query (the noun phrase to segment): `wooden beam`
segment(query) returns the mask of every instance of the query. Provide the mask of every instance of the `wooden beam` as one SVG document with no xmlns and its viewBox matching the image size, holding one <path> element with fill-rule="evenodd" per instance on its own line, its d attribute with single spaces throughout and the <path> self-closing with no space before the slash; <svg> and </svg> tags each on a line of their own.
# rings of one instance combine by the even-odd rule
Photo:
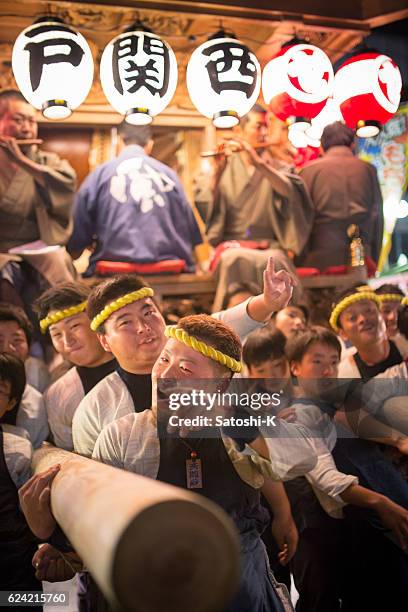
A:
<svg viewBox="0 0 408 612">
<path fill-rule="evenodd" d="M 336 275 L 324 275 L 322 274 L 314 276 L 302 278 L 300 280 L 303 288 L 308 289 L 317 289 L 334 287 L 337 288 L 346 288 L 358 283 L 367 283 L 367 273 L 365 267 L 360 269 L 356 269 L 356 271 L 348 274 Z"/>
<path fill-rule="evenodd" d="M 224 609 L 234 592 L 239 577 L 239 547 L 237 534 L 232 522 L 223 510 L 205 498 L 182 489 L 102 464 L 48 445 L 34 453 L 33 467 L 36 474 L 56 464 L 62 466 L 51 487 L 51 503 L 54 516 L 114 609 L 125 609 L 129 612 L 201 612 Z"/>
<path fill-rule="evenodd" d="M 138 9 L 143 10 L 181 13 L 185 15 L 210 15 L 222 18 L 241 19 L 256 21 L 280 22 L 286 19 L 298 24 L 321 25 L 336 28 L 367 29 L 368 24 L 364 22 L 362 15 L 361 1 L 350 0 L 344 1 L 340 4 L 332 3 L 323 4 L 316 0 L 312 0 L 307 4 L 299 0 L 284 0 L 272 9 L 269 1 L 236 0 L 232 1 L 199 2 L 194 0 L 121 0 L 118 4 L 111 0 L 70 0 L 70 2 L 60 2 L 59 5 L 86 5 L 96 7 L 104 6 L 116 9 L 130 8 L 135 10 L 135 17 Z M 38 4 L 38 0 L 23 0 L 27 4 Z M 45 11 L 50 3 L 43 0 Z M 224 27 L 228 27 L 228 23 L 223 22 Z"/>
<path fill-rule="evenodd" d="M 91 126 L 116 125 L 123 121 L 123 116 L 118 113 L 108 104 L 87 104 L 85 103 L 73 112 L 71 116 L 57 125 L 86 125 Z M 211 121 L 196 111 L 182 110 L 173 107 L 169 107 L 153 119 L 155 126 L 174 127 L 204 128 L 211 124 Z M 38 124 L 56 125 L 56 122 L 48 120 L 38 112 Z"/>
</svg>

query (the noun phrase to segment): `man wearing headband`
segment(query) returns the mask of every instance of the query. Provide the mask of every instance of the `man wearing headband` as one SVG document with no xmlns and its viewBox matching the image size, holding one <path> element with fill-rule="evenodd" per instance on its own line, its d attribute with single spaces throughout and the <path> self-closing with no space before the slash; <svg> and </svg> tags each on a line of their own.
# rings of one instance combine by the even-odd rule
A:
<svg viewBox="0 0 408 612">
<path fill-rule="evenodd" d="M 98 438 L 92 457 L 102 462 L 184 488 L 190 489 L 218 503 L 233 519 L 241 537 L 241 557 L 242 577 L 239 591 L 226 611 L 276 612 L 284 609 L 276 591 L 276 583 L 265 563 L 265 552 L 259 534 L 267 524 L 265 512 L 259 502 L 259 493 L 275 466 L 269 462 L 269 444 L 256 429 L 246 440 L 266 461 L 257 455 L 250 457 L 239 452 L 232 439 L 223 434 L 211 438 L 205 427 L 191 436 L 189 431 L 185 430 L 182 437 L 175 435 L 157 437 L 157 422 L 161 420 L 162 410 L 156 403 L 154 393 L 152 409 L 129 414 L 107 425 Z M 238 337 L 227 325 L 207 315 L 195 315 L 182 318 L 177 325 L 166 328 L 167 341 L 153 368 L 152 377 L 154 388 L 159 379 L 172 379 L 188 388 L 190 379 L 210 379 L 209 384 L 226 389 L 232 376 L 241 369 L 241 344 Z M 305 447 L 310 452 L 308 465 L 315 464 L 314 449 L 307 439 Z M 292 439 L 291 459 L 294 465 L 296 439 Z M 307 470 L 307 462 L 303 462 L 303 473 Z"/>
<path fill-rule="evenodd" d="M 408 342 L 399 331 L 398 326 L 398 315 L 402 307 L 402 305 L 405 295 L 398 285 L 390 284 L 383 284 L 374 291 L 381 300 L 380 310 L 386 324 L 387 332 L 388 337 L 396 342 L 398 346 L 402 346 L 404 351 L 408 352 Z"/>
<path fill-rule="evenodd" d="M 351 342 L 357 350 L 355 354 L 349 355 L 340 363 L 338 376 L 342 378 L 362 378 L 367 380 L 402 362 L 407 354 L 393 341 L 388 339 L 385 324 L 380 312 L 381 299 L 368 287 L 354 287 L 342 293 L 335 303 L 330 319 L 330 324 L 333 329 L 343 340 Z"/>
<path fill-rule="evenodd" d="M 68 371 L 49 387 L 45 395 L 45 400 L 49 425 L 56 445 L 67 450 L 73 450 L 72 431 L 72 418 L 81 400 L 100 380 L 115 370 L 117 364 L 111 353 L 104 351 L 96 335 L 90 328 L 90 322 L 85 310 L 90 288 L 79 283 L 64 283 L 50 289 L 41 295 L 35 305 L 41 330 L 44 334 L 48 334 L 55 350 L 61 355 L 66 362 L 73 365 Z"/>
<path fill-rule="evenodd" d="M 131 412 L 144 410 L 151 406 L 151 371 L 165 343 L 165 322 L 153 298 L 153 291 L 138 277 L 129 275 L 112 279 L 98 285 L 89 296 L 87 310 L 93 330 L 97 332 L 98 337 L 104 349 L 111 352 L 116 358 L 119 364 L 118 370 L 99 383 L 82 401 L 73 419 L 73 439 L 76 452 L 85 456 L 91 456 L 98 435 L 106 424 Z M 225 322 L 242 338 L 269 318 L 272 312 L 285 306 L 291 297 L 294 280 L 284 271 L 275 272 L 272 257 L 264 273 L 264 292 L 231 309 L 215 314 L 216 318 Z"/>
</svg>

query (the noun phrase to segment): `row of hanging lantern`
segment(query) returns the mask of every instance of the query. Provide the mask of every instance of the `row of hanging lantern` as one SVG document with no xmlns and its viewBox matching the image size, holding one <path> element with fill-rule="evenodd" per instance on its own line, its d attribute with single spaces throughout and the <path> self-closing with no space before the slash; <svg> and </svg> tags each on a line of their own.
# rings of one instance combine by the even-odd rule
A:
<svg viewBox="0 0 408 612">
<path fill-rule="evenodd" d="M 259 96 L 261 85 L 265 101 L 271 111 L 289 125 L 289 135 L 309 134 L 317 142 L 318 118 L 323 116 L 331 100 L 338 106 L 347 125 L 356 130 L 359 136 L 373 136 L 397 112 L 402 84 L 400 71 L 391 58 L 375 52 L 362 52 L 346 60 L 334 75 L 332 65 L 327 55 L 318 47 L 295 40 L 286 45 L 266 64 L 262 76 L 258 59 L 247 47 L 233 36 L 221 31 L 211 37 L 194 51 L 187 65 L 187 86 L 191 100 L 199 112 L 211 119 L 216 127 L 229 128 L 239 123 L 240 118 L 250 111 Z M 42 18 L 19 34 L 13 49 L 12 66 L 17 84 L 26 99 L 49 119 L 64 119 L 86 99 L 93 81 L 93 58 L 88 44 L 82 35 L 55 18 Z M 177 63 L 175 55 L 169 44 L 138 22 L 129 29 L 116 37 L 104 48 L 100 65 L 101 84 L 106 97 L 114 109 L 133 124 L 147 124 L 170 103 L 177 87 Z"/>
</svg>

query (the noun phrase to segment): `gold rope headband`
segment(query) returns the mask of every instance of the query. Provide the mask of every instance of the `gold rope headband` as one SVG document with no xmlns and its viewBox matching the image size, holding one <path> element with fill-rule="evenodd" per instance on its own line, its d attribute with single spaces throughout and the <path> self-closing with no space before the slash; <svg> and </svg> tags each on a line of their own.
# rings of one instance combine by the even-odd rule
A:
<svg viewBox="0 0 408 612">
<path fill-rule="evenodd" d="M 375 302 L 378 306 L 382 305 L 378 295 L 371 291 L 360 291 L 347 297 L 346 297 L 337 304 L 334 308 L 332 312 L 330 317 L 329 322 L 334 331 L 338 333 L 339 329 L 337 323 L 340 315 L 347 307 L 359 301 L 364 300 L 370 300 Z"/>
<path fill-rule="evenodd" d="M 242 363 L 199 340 L 193 336 L 189 335 L 184 329 L 174 326 L 166 326 L 165 333 L 166 337 L 175 339 L 183 343 L 194 350 L 228 368 L 233 372 L 239 373 L 242 369 Z"/>
<path fill-rule="evenodd" d="M 381 302 L 390 301 L 396 301 L 403 302 L 404 298 L 405 297 L 400 294 L 395 294 L 389 293 L 391 294 L 376 294 L 380 300 Z"/>
<path fill-rule="evenodd" d="M 408 297 L 404 297 L 401 302 L 401 305 L 404 306 L 408 306 Z"/>
<path fill-rule="evenodd" d="M 105 320 L 114 312 L 131 303 L 147 297 L 152 297 L 154 294 L 154 290 L 148 287 L 144 287 L 140 289 L 124 295 L 113 301 L 104 307 L 101 312 L 94 317 L 90 325 L 92 331 L 96 331 Z"/>
<path fill-rule="evenodd" d="M 44 335 L 50 325 L 54 324 L 64 319 L 84 311 L 87 305 L 87 300 L 81 303 L 58 311 L 52 314 L 41 320 L 39 323 L 41 331 Z"/>
</svg>

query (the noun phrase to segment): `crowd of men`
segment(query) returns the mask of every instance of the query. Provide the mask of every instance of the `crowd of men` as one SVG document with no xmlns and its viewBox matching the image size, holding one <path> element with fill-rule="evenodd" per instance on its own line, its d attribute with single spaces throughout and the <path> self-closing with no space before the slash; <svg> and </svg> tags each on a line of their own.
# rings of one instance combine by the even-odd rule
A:
<svg viewBox="0 0 408 612">
<path fill-rule="evenodd" d="M 408 418 L 408 348 L 407 299 L 397 285 L 357 286 L 338 293 L 326 327 L 313 326 L 294 271 L 294 258 L 323 265 L 347 263 L 346 227 L 350 221 L 358 225 L 369 256 L 378 258 L 381 200 L 373 168 L 353 157 L 350 133 L 340 123 L 330 127 L 323 140 L 324 157 L 297 174 L 288 165 L 255 148 L 266 134 L 266 113 L 258 106 L 248 115 L 233 143 L 243 151 L 223 151 L 211 184 L 199 197 L 208 200 L 207 236 L 214 247 L 225 241 L 268 241 L 268 249 L 226 249 L 219 261 L 232 275 L 223 277 L 222 311 L 188 316 L 167 327 L 149 282 L 135 274 L 116 275 L 104 280 L 96 277 L 104 262 L 154 263 L 176 259 L 183 262 L 185 271 L 194 269 L 193 250 L 203 239 L 176 173 L 148 155 L 152 145 L 149 131 L 122 124 L 119 131 L 124 145 L 118 157 L 96 169 L 78 190 L 72 219 L 75 177 L 68 164 L 30 144 L 16 144 L 38 137 L 34 112 L 16 91 L 0 93 L 0 214 L 1 218 L 0 391 L 0 591 L 41 591 L 43 580 L 58 582 L 78 576 L 78 605 L 81 612 L 110 610 L 107 603 L 50 510 L 52 484 L 62 468 L 58 465 L 32 477 L 31 454 L 45 442 L 111 466 L 194 491 L 216 502 L 232 518 L 240 538 L 240 580 L 235 596 L 223 612 L 284 612 L 293 609 L 290 594 L 293 582 L 298 594 L 297 612 L 403 611 L 408 599 Z M 263 413 L 274 417 L 273 426 L 262 424 L 240 427 L 227 423 L 208 436 L 206 425 L 192 432 L 186 427 L 158 430 L 169 396 L 156 390 L 168 378 L 188 388 L 188 380 L 212 380 L 225 389 L 241 384 L 252 393 L 279 393 L 281 401 L 263 407 Z M 73 257 L 92 247 L 87 276 L 96 276 L 92 284 L 77 279 L 65 249 L 29 246 L 40 239 L 46 245 L 65 244 Z M 232 407 L 238 417 L 251 412 L 246 405 Z M 253 274 L 243 271 L 240 260 L 257 273 L 258 289 Z"/>
</svg>

